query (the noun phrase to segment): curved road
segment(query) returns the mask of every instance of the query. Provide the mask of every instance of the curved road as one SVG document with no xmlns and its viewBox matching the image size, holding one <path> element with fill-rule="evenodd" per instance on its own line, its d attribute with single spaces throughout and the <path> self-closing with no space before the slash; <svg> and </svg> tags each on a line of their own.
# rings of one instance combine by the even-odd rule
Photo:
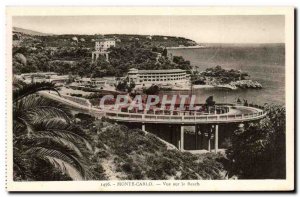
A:
<svg viewBox="0 0 300 197">
<path fill-rule="evenodd" d="M 59 96 L 55 94 L 52 94 L 44 91 L 39 93 L 41 95 L 65 104 L 69 106 L 75 110 L 81 111 L 95 116 L 96 117 L 102 117 L 104 116 L 119 122 L 125 122 L 148 123 L 154 123 L 177 124 L 198 124 L 221 123 L 236 123 L 256 120 L 261 119 L 266 116 L 266 113 L 261 109 L 245 106 L 231 106 L 228 113 L 221 114 L 201 115 L 196 114 L 192 115 L 171 115 L 139 113 L 132 113 L 116 111 L 108 110 L 103 110 L 92 107 L 89 102 L 85 99 L 81 98 L 78 99 L 81 103 L 76 102 L 69 99 L 75 99 L 69 96 L 64 96 L 65 98 Z M 83 102 L 86 101 L 86 103 Z"/>
</svg>

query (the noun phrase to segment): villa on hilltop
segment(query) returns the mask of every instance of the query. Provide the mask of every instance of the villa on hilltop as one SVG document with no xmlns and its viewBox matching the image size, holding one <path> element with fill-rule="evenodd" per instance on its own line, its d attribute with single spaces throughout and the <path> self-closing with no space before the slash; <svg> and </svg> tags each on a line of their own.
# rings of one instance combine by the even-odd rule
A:
<svg viewBox="0 0 300 197">
<path fill-rule="evenodd" d="M 95 40 L 95 50 L 96 51 L 92 52 L 92 60 L 93 62 L 97 60 L 98 59 L 100 55 L 104 55 L 106 59 L 106 61 L 108 61 L 109 53 L 107 50 L 111 47 L 115 47 L 116 46 L 116 42 L 115 39 L 111 38 L 106 38 L 104 39 L 99 39 Z"/>
</svg>

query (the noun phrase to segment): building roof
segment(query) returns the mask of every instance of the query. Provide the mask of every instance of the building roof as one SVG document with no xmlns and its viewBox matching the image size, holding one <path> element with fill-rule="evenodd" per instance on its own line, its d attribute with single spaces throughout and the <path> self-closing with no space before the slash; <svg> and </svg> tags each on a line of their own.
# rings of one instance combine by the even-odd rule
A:
<svg viewBox="0 0 300 197">
<path fill-rule="evenodd" d="M 57 73 L 55 72 L 37 72 L 33 73 L 22 73 L 21 76 L 25 76 L 36 75 L 57 75 Z"/>
<path fill-rule="evenodd" d="M 181 72 L 185 72 L 185 70 L 179 69 L 173 69 L 157 70 L 142 70 L 134 69 L 130 69 L 129 73 L 133 73 L 136 72 L 140 74 L 155 73 L 172 73 Z"/>
<path fill-rule="evenodd" d="M 100 39 L 95 39 L 96 42 L 111 41 L 115 41 L 115 39 L 113 38 L 98 38 Z"/>
</svg>

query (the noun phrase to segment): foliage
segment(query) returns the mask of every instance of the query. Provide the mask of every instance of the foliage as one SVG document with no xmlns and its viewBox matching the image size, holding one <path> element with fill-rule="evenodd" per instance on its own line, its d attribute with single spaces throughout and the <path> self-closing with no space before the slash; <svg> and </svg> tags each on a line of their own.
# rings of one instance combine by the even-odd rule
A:
<svg viewBox="0 0 300 197">
<path fill-rule="evenodd" d="M 99 125 L 99 121 L 95 121 L 93 128 L 98 128 L 93 131 L 99 134 L 94 138 L 96 146 L 99 151 L 98 161 L 100 165 L 109 161 L 113 162 L 109 167 L 116 174 L 118 179 L 127 180 L 154 180 L 177 179 L 182 180 L 191 179 L 224 179 L 222 173 L 223 168 L 222 163 L 215 161 L 223 156 L 219 155 L 214 155 L 210 153 L 203 155 L 194 155 L 190 153 L 181 152 L 175 149 L 171 150 L 167 148 L 166 144 L 159 139 L 154 134 L 144 132 L 139 129 L 130 129 L 125 126 L 107 123 L 106 121 L 101 121 Z M 109 154 L 102 154 L 109 151 Z"/>
<path fill-rule="evenodd" d="M 242 80 L 243 80 L 250 76 L 247 73 L 232 69 L 228 70 L 224 69 L 220 66 L 218 64 L 218 66 L 210 68 L 208 68 L 204 71 L 198 74 L 198 78 L 214 79 L 217 83 L 221 84 L 225 84 L 229 83 L 233 81 Z"/>
<path fill-rule="evenodd" d="M 71 119 L 72 115 L 66 107 L 60 104 L 37 95 L 36 93 L 42 90 L 55 90 L 53 84 L 47 83 L 36 83 L 34 84 L 18 85 L 13 93 L 13 140 L 14 148 L 13 152 L 14 156 L 13 160 L 14 176 L 14 180 L 80 180 L 85 179 L 91 176 L 89 172 L 88 158 L 92 150 L 92 147 L 88 140 L 87 136 Z"/>
<path fill-rule="evenodd" d="M 159 93 L 160 89 L 160 87 L 156 85 L 153 85 L 148 88 L 143 89 L 143 93 L 147 95 L 157 95 Z"/>
<path fill-rule="evenodd" d="M 173 62 L 177 64 L 179 69 L 188 70 L 188 71 L 191 70 L 190 61 L 186 60 L 181 56 L 174 56 L 173 58 Z"/>
<path fill-rule="evenodd" d="M 65 60 L 65 59 L 72 60 L 76 60 L 90 56 L 90 52 L 87 48 L 81 47 L 60 47 L 62 48 L 58 48 L 53 54 L 52 58 L 58 60 L 60 59 Z"/>
<path fill-rule="evenodd" d="M 54 91 L 58 93 L 58 94 L 60 93 L 56 90 L 55 85 L 54 83 L 44 82 L 40 82 L 38 83 L 24 84 L 21 86 L 20 86 L 13 91 L 13 99 L 14 103 L 17 102 L 23 98 L 27 97 L 28 96 L 43 90 Z"/>
<path fill-rule="evenodd" d="M 126 79 L 119 81 L 116 87 L 116 90 L 120 91 L 125 92 L 131 93 L 134 89 L 136 85 L 135 85 L 134 81 L 131 80 L 130 83 L 127 77 Z"/>
<path fill-rule="evenodd" d="M 130 129 L 125 126 L 119 125 L 115 125 L 104 120 L 103 121 L 95 120 L 92 116 L 80 113 L 76 115 L 76 122 L 73 120 L 71 115 L 66 107 L 51 100 L 46 99 L 36 94 L 40 88 L 37 84 L 33 84 L 32 88 L 26 87 L 33 94 L 28 94 L 22 89 L 22 85 L 17 86 L 19 100 L 14 102 L 14 139 L 14 180 L 18 181 L 25 180 L 37 180 L 41 181 L 58 180 L 80 180 L 84 179 L 93 180 L 100 180 L 111 179 L 110 174 L 106 172 L 108 167 L 103 164 L 107 162 L 112 162 L 111 166 L 120 179 L 134 180 L 141 179 L 151 179 L 155 180 L 168 179 L 223 179 L 221 163 L 217 162 L 215 158 L 211 158 L 211 154 L 205 155 L 193 155 L 189 153 L 183 153 L 177 150 L 169 150 L 165 143 L 152 134 L 146 133 L 139 129 Z M 22 97 L 20 93 L 27 95 Z M 50 90 L 52 86 L 48 83 Z"/>
<path fill-rule="evenodd" d="M 82 97 L 84 95 L 80 94 L 71 93 L 70 96 L 78 97 Z"/>
<path fill-rule="evenodd" d="M 232 174 L 238 175 L 239 178 L 244 179 L 284 179 L 285 177 L 286 166 L 285 162 L 286 154 L 285 142 L 286 134 L 285 126 L 286 122 L 286 116 L 285 108 L 283 107 L 271 105 L 266 107 L 267 117 L 260 121 L 261 122 L 247 124 L 244 129 L 240 129 L 234 132 L 232 139 L 232 147 L 227 152 L 228 158 L 230 162 L 229 172 Z"/>
<path fill-rule="evenodd" d="M 213 96 L 209 96 L 206 100 L 206 105 L 209 106 L 214 106 L 215 105 L 215 101 L 213 100 Z"/>
<path fill-rule="evenodd" d="M 188 71 L 191 69 L 190 62 L 185 60 L 181 57 L 175 57 L 171 61 L 167 56 L 169 51 L 163 46 L 175 46 L 183 44 L 187 46 L 194 45 L 191 40 L 182 38 L 170 37 L 166 40 L 161 36 L 154 36 L 150 41 L 146 36 L 132 35 L 106 35 L 120 38 L 121 42 L 117 42 L 117 47 L 113 47 L 109 49 L 109 62 L 102 55 L 94 62 L 92 62 L 91 55 L 94 45 L 93 39 L 98 36 L 85 35 L 77 36 L 87 41 L 85 42 L 75 42 L 71 39 L 74 35 L 29 36 L 31 35 L 22 35 L 24 38 L 21 45 L 13 48 L 13 65 L 14 73 L 19 74 L 24 73 L 41 71 L 43 72 L 54 71 L 60 74 L 69 74 L 78 75 L 82 77 L 95 77 L 114 76 L 121 77 L 127 74 L 130 68 L 145 69 L 171 69 L 180 68 Z M 24 61 L 20 60 L 20 55 L 24 56 L 27 60 L 25 66 Z"/>
</svg>

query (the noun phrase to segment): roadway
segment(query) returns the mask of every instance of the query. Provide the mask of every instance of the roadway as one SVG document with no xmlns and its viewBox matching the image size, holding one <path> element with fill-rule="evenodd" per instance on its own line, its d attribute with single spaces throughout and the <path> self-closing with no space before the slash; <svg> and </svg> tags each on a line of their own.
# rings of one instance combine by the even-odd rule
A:
<svg viewBox="0 0 300 197">
<path fill-rule="evenodd" d="M 177 124 L 189 125 L 200 124 L 207 124 L 230 123 L 238 123 L 256 120 L 262 119 L 267 114 L 261 109 L 252 107 L 236 105 L 234 106 L 230 105 L 226 106 L 229 107 L 229 112 L 221 114 L 207 114 L 205 115 L 197 113 L 191 114 L 178 114 L 174 115 L 171 112 L 171 115 L 159 114 L 148 114 L 147 112 L 137 113 L 125 112 L 109 110 L 104 110 L 96 108 L 91 105 L 87 99 L 80 98 L 80 103 L 74 101 L 69 99 L 65 96 L 61 97 L 56 94 L 50 93 L 46 91 L 42 91 L 39 95 L 55 100 L 64 104 L 68 106 L 72 109 L 87 113 L 94 116 L 98 118 L 107 117 L 118 122 L 124 122 L 147 123 Z M 83 101 L 86 100 L 86 105 Z"/>
</svg>

